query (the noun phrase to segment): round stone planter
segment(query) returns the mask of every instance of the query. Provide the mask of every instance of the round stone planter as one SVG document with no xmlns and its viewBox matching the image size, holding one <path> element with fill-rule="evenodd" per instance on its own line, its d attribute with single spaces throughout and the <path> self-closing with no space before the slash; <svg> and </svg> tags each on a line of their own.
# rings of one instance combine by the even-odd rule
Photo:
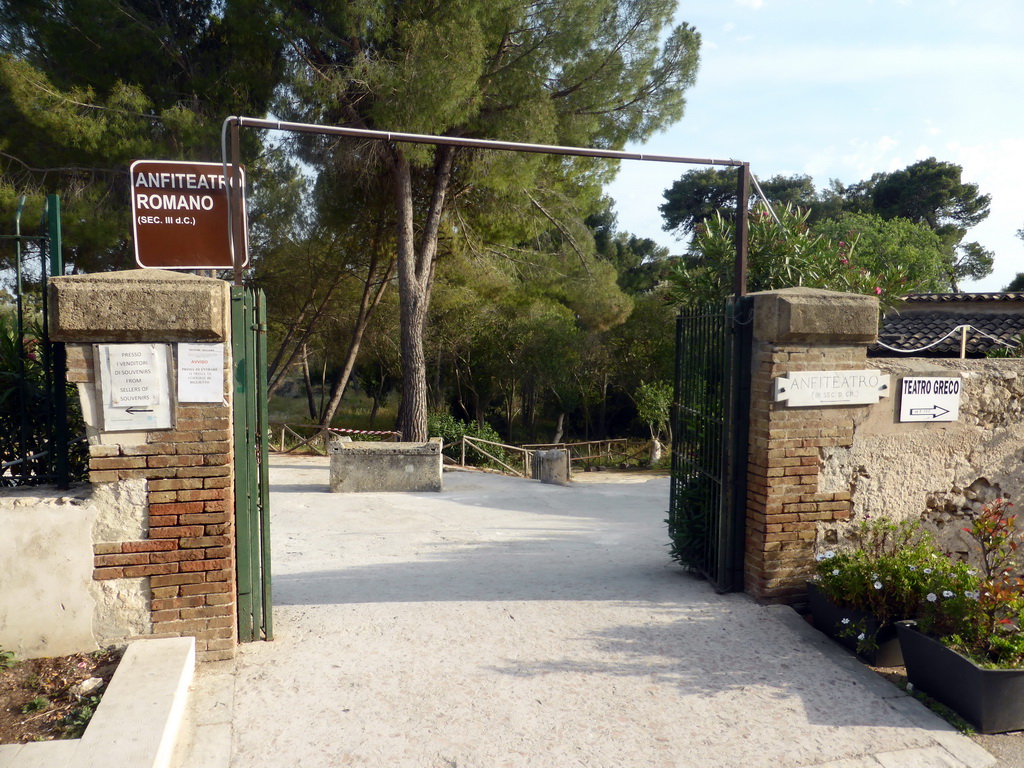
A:
<svg viewBox="0 0 1024 768">
<path fill-rule="evenodd" d="M 986 669 L 917 630 L 913 621 L 896 622 L 909 682 L 917 688 L 955 711 L 982 733 L 999 733 L 1024 729 L 1024 669 Z"/>
</svg>

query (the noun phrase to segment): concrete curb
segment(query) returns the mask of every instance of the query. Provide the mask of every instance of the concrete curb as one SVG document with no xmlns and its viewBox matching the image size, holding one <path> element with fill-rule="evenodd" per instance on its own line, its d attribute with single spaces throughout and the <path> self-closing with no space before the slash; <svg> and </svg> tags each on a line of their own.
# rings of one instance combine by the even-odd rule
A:
<svg viewBox="0 0 1024 768">
<path fill-rule="evenodd" d="M 0 746 L 0 768 L 169 768 L 173 765 L 187 710 L 189 687 L 195 672 L 195 641 L 193 637 L 137 640 L 129 645 L 82 739 Z"/>
<path fill-rule="evenodd" d="M 989 768 L 997 763 L 996 758 L 918 701 L 872 671 L 851 654 L 811 626 L 789 606 L 768 606 L 774 616 L 793 630 L 804 643 L 814 646 L 832 662 L 857 678 L 859 682 L 902 716 L 913 722 L 915 726 L 927 731 L 938 744 L 930 747 L 908 749 L 819 764 L 813 768 L 959 768 Z"/>
</svg>

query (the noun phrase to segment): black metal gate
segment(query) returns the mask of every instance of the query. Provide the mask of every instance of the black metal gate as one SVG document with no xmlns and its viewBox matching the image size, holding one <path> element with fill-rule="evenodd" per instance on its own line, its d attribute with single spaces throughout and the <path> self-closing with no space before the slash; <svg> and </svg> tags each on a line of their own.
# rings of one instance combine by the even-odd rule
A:
<svg viewBox="0 0 1024 768">
<path fill-rule="evenodd" d="M 671 494 L 668 524 L 673 557 L 686 567 L 710 580 L 719 591 L 743 590 L 747 449 L 749 416 L 752 298 L 730 299 L 723 305 L 683 310 L 677 319 L 677 335 Z"/>
<path fill-rule="evenodd" d="M 270 514 L 267 458 L 268 454 L 266 317 L 263 292 L 235 285 L 231 290 L 233 375 L 234 404 L 233 409 L 234 433 L 236 556 L 238 632 L 240 642 L 273 639 L 272 618 Z"/>
</svg>

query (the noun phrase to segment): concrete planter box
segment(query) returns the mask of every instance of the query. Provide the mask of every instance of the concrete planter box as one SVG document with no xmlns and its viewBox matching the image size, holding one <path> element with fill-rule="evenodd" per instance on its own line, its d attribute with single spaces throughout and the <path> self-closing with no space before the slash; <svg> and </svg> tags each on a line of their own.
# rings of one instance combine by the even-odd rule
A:
<svg viewBox="0 0 1024 768">
<path fill-rule="evenodd" d="M 868 612 L 842 607 L 833 602 L 814 582 L 808 582 L 808 606 L 813 618 L 815 628 L 864 659 L 868 664 L 885 667 L 900 666 L 904 663 L 899 641 L 896 634 L 896 627 L 892 624 L 880 625 L 878 619 Z M 845 618 L 849 619 L 852 623 L 861 625 L 866 632 L 875 634 L 877 648 L 861 652 L 857 650 L 858 642 L 855 636 L 843 634 L 844 626 L 841 621 Z"/>
<path fill-rule="evenodd" d="M 398 442 L 376 443 L 332 440 L 328 447 L 330 458 L 330 492 L 442 491 L 442 442 L 438 437 L 426 442 Z"/>
<path fill-rule="evenodd" d="M 919 689 L 952 709 L 973 725 L 981 733 L 1000 733 L 1024 729 L 1024 669 L 989 669 L 980 667 L 971 660 L 917 630 L 914 621 L 903 621 L 896 624 L 909 682 Z"/>
</svg>

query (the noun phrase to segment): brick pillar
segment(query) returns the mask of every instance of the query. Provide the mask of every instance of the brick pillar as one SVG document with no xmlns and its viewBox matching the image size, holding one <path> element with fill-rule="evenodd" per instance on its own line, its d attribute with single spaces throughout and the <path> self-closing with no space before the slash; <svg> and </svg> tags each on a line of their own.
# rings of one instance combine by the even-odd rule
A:
<svg viewBox="0 0 1024 768">
<path fill-rule="evenodd" d="M 150 616 L 153 636 L 195 636 L 198 657 L 204 661 L 233 657 L 237 639 L 233 512 L 233 464 L 228 285 L 222 281 L 163 271 L 136 270 L 129 272 L 55 278 L 52 282 L 56 312 L 54 339 L 67 342 L 69 381 L 78 384 L 89 429 L 90 480 L 93 484 L 145 480 L 146 501 L 141 537 L 94 543 L 94 580 L 148 578 Z M 175 428 L 133 432 L 103 432 L 93 353 L 93 343 L 171 343 L 170 369 L 175 370 L 178 342 L 225 342 L 224 396 L 221 403 L 179 404 L 172 399 Z"/>
<path fill-rule="evenodd" d="M 855 415 L 866 406 L 794 407 L 774 401 L 774 379 L 795 371 L 822 370 L 854 370 L 866 368 L 866 347 L 877 337 L 878 303 L 874 297 L 795 288 L 754 294 L 754 329 L 748 469 L 745 573 L 745 590 L 763 602 L 797 602 L 806 594 L 805 582 L 813 570 L 814 545 L 819 522 L 846 519 L 850 516 L 850 492 L 821 493 L 817 487 L 822 448 L 851 445 Z"/>
</svg>

